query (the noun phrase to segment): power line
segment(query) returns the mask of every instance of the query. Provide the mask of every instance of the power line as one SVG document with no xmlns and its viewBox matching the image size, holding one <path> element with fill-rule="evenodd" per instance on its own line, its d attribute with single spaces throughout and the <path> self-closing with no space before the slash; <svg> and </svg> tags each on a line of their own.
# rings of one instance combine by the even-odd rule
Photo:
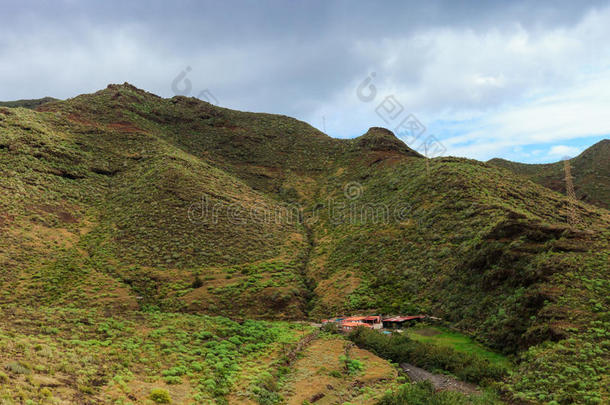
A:
<svg viewBox="0 0 610 405">
<path fill-rule="evenodd" d="M 571 172 L 570 158 L 566 157 L 564 160 L 564 166 L 566 189 L 566 193 L 568 200 L 568 221 L 571 226 L 575 227 L 581 223 L 576 210 L 576 203 L 577 199 L 574 188 L 573 182 L 573 178 Z"/>
<path fill-rule="evenodd" d="M 430 170 L 428 154 L 428 146 L 426 142 L 424 142 L 424 147 L 425 151 L 424 151 L 426 167 L 426 173 L 428 179 L 430 175 Z"/>
</svg>

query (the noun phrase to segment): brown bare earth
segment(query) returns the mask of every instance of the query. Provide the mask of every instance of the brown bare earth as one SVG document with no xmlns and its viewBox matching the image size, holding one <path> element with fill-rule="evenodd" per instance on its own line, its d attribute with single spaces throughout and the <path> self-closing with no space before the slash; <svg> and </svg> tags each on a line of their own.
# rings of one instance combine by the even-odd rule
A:
<svg viewBox="0 0 610 405">
<path fill-rule="evenodd" d="M 180 384 L 167 384 L 161 380 L 156 380 L 146 381 L 147 376 L 137 376 L 127 384 L 128 390 L 128 398 L 137 403 L 152 403 L 148 397 L 152 389 L 160 387 L 168 392 L 172 399 L 172 404 L 187 404 L 192 403 L 190 399 L 192 388 L 188 382 L 183 382 Z M 120 385 L 112 382 L 106 387 L 105 386 L 103 395 L 106 400 L 116 400 L 122 397 L 124 388 Z"/>
</svg>

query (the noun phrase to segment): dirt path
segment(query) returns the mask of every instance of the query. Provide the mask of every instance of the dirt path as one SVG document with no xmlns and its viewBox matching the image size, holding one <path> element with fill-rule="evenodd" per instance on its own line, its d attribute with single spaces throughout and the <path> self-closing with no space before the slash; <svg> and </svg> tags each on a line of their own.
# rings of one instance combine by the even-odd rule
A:
<svg viewBox="0 0 610 405">
<path fill-rule="evenodd" d="M 409 377 L 413 382 L 427 381 L 431 382 L 435 389 L 440 390 L 445 390 L 456 391 L 468 394 L 479 393 L 478 387 L 476 385 L 460 381 L 452 377 L 445 375 L 432 373 L 420 368 L 407 363 L 401 363 L 400 366 L 402 369 Z"/>
</svg>

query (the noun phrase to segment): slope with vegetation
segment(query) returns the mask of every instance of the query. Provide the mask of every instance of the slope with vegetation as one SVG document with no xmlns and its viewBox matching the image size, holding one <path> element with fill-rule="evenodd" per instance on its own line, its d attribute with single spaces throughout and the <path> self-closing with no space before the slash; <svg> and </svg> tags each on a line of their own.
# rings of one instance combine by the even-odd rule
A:
<svg viewBox="0 0 610 405">
<path fill-rule="evenodd" d="M 569 159 L 574 186 L 577 198 L 610 210 L 610 139 L 605 139 L 590 147 L 574 158 Z M 561 193 L 566 194 L 564 162 L 560 162 L 548 164 L 528 164 L 513 162 L 497 158 L 489 161 L 488 163 L 508 169 L 529 179 Z"/>
<path fill-rule="evenodd" d="M 20 306 L 3 306 L 0 310 L 0 345 L 2 352 L 0 359 L 0 398 L 3 403 L 32 403 L 41 404 L 72 403 L 226 403 L 237 380 L 246 382 L 243 397 L 255 400 L 258 392 L 256 382 L 262 373 L 274 372 L 276 365 L 282 362 L 282 348 L 294 346 L 302 336 L 310 332 L 309 327 L 293 323 L 250 321 L 240 324 L 223 317 L 164 313 L 128 313 L 119 316 L 105 315 L 96 310 L 61 308 L 24 308 Z M 257 362 L 260 357 L 266 358 L 266 363 Z"/>
<path fill-rule="evenodd" d="M 20 100 L 4 102 L 0 101 L 0 107 L 5 107 L 16 108 L 20 107 L 22 108 L 35 109 L 42 105 L 53 101 L 57 101 L 57 99 L 50 97 L 46 97 L 39 99 L 34 99 Z"/>
<path fill-rule="evenodd" d="M 297 320 L 364 311 L 385 313 L 422 312 L 434 315 L 489 346 L 516 357 L 518 365 L 501 388 L 509 398 L 535 402 L 596 402 L 608 400 L 609 321 L 607 307 L 610 213 L 581 201 L 575 205 L 583 227 L 567 226 L 568 201 L 564 196 L 494 164 L 454 158 L 424 159 L 383 128 L 372 128 L 363 136 L 350 140 L 333 139 L 304 123 L 285 116 L 234 111 L 182 96 L 166 100 L 126 84 L 71 99 L 40 104 L 36 110 L 0 107 L 0 305 L 3 310 L 24 311 L 22 318 L 41 320 L 45 311 L 71 311 L 97 325 L 107 318 L 131 324 L 125 339 L 147 339 L 151 315 L 176 319 L 176 334 L 185 323 L 225 324 L 224 318 L 200 318 L 201 314 L 244 319 Z M 269 381 L 260 381 L 250 390 L 249 371 L 235 372 L 228 382 L 186 368 L 178 395 L 225 401 L 227 392 L 199 388 L 210 384 L 239 387 L 261 403 L 289 398 L 300 382 L 276 370 Z M 44 334 L 64 317 L 35 322 L 38 329 L 12 321 L 1 326 L 31 350 L 37 338 L 64 351 L 87 346 L 70 340 L 98 339 L 86 322 L 72 338 L 65 332 Z M 104 402 L 115 389 L 108 376 L 119 371 L 111 368 L 97 384 L 91 375 L 70 394 Z M 161 372 L 157 360 L 154 366 L 127 364 L 120 371 L 147 376 L 143 381 L 151 385 Z M 15 372 L 5 377 L 30 394 L 36 385 Z M 295 331 L 290 339 L 272 337 L 262 351 L 298 338 Z M 242 342 L 257 334 L 257 326 L 243 335 L 231 329 Z M 114 353 L 124 340 L 98 346 Z M 2 363 L 15 362 L 16 351 L 0 356 Z M 259 361 L 273 363 L 274 353 L 260 354 Z M 595 176 L 608 175 L 605 166 L 596 166 Z M 123 391 L 145 392 L 125 382 Z M 68 373 L 46 367 L 41 374 Z M 16 399 L 18 387 L 2 393 Z M 301 363 L 296 369 L 308 373 L 308 363 Z M 230 336 L 217 335 L 222 346 Z M 246 369 L 262 366 L 253 360 Z M 194 358 L 181 359 L 178 368 Z M 603 189 L 595 198 L 605 200 Z M 289 324 L 275 325 L 283 331 Z"/>
</svg>

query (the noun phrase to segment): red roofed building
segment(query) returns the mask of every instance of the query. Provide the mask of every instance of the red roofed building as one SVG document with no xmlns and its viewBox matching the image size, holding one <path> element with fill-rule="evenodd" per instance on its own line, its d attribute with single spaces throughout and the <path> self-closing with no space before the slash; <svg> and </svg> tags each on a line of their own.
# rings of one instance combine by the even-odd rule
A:
<svg viewBox="0 0 610 405">
<path fill-rule="evenodd" d="M 368 317 L 364 316 L 354 316 L 352 317 L 348 317 L 343 319 L 342 322 L 362 322 Z"/>
<path fill-rule="evenodd" d="M 427 317 L 423 315 L 417 315 L 415 316 L 400 316 L 388 318 L 383 319 L 382 323 L 384 328 L 389 329 L 402 328 L 406 324 L 415 323 Z"/>
<path fill-rule="evenodd" d="M 363 322 L 370 324 L 381 324 L 381 316 L 368 316 L 363 319 Z"/>
<path fill-rule="evenodd" d="M 373 328 L 371 327 L 373 326 L 362 322 L 341 322 L 341 327 L 344 332 L 348 332 L 359 327 Z"/>
</svg>

